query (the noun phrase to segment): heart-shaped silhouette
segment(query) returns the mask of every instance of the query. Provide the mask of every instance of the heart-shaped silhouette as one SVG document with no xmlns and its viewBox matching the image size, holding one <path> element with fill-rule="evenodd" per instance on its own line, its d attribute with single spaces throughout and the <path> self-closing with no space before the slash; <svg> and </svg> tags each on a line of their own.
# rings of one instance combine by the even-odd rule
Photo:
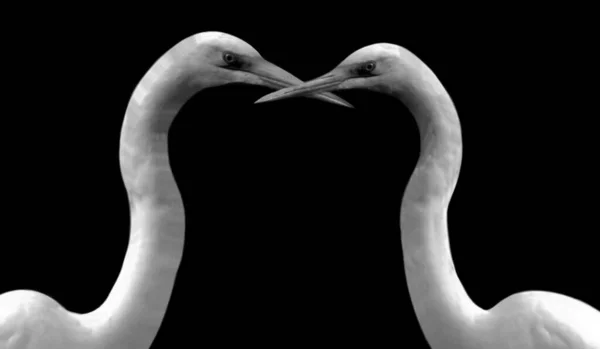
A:
<svg viewBox="0 0 600 349">
<path fill-rule="evenodd" d="M 12 348 L 16 347 L 41 348 L 92 348 L 101 344 L 108 345 L 113 344 L 118 347 L 118 333 L 122 331 L 114 326 L 104 327 L 105 331 L 96 333 L 84 334 L 85 329 L 80 325 L 96 328 L 104 324 L 105 317 L 112 311 L 125 317 L 115 318 L 116 322 L 127 318 L 124 310 L 136 310 L 131 315 L 130 319 L 143 318 L 142 324 L 146 323 L 154 327 L 147 331 L 137 332 L 143 343 L 150 343 L 165 313 L 159 310 L 168 303 L 172 286 L 179 263 L 177 245 L 180 241 L 167 237 L 162 245 L 144 245 L 148 240 L 132 240 L 124 266 L 140 267 L 141 269 L 124 268 L 118 282 L 106 303 L 101 307 L 105 312 L 95 311 L 96 317 L 84 317 L 69 313 L 51 299 L 37 293 L 18 291 L 0 295 L 0 347 Z M 409 280 L 410 290 L 413 300 L 421 307 L 415 307 L 423 329 L 433 347 L 440 347 L 434 343 L 445 338 L 450 338 L 443 344 L 444 348 L 452 347 L 455 341 L 464 340 L 463 347 L 468 348 L 478 344 L 484 348 L 504 348 L 514 346 L 516 341 L 523 340 L 519 347 L 528 348 L 533 346 L 550 348 L 559 347 L 597 348 L 598 345 L 590 344 L 586 346 L 583 342 L 577 342 L 577 334 L 585 337 L 586 329 L 590 333 L 598 328 L 598 321 L 593 319 L 597 312 L 592 308 L 590 317 L 581 316 L 568 305 L 578 303 L 568 299 L 562 313 L 558 307 L 548 309 L 548 306 L 563 306 L 560 296 L 537 293 L 524 298 L 521 294 L 509 298 L 489 312 L 473 307 L 477 313 L 485 314 L 489 317 L 480 317 L 486 321 L 472 322 L 464 327 L 473 329 L 470 325 L 474 325 L 474 331 L 482 331 L 478 334 L 485 333 L 488 337 L 474 338 L 476 332 L 469 332 L 457 325 L 463 325 L 460 317 L 458 322 L 446 322 L 444 327 L 439 327 L 448 317 L 437 317 L 430 315 L 465 315 L 460 310 L 461 303 L 455 300 L 466 300 L 468 307 L 472 305 L 466 294 L 458 294 L 459 298 L 451 298 L 457 295 L 451 292 L 443 294 L 444 288 L 418 288 L 432 285 L 421 283 L 432 281 L 429 277 L 438 275 L 441 279 L 448 274 L 441 274 L 429 273 L 445 265 L 449 267 L 451 277 L 447 283 L 451 286 L 457 286 L 457 290 L 464 290 L 455 274 L 451 263 L 429 264 L 423 264 L 423 268 L 419 268 L 419 261 L 427 260 L 433 256 L 446 256 L 450 258 L 449 245 L 447 250 L 442 250 L 440 255 L 433 254 L 426 247 L 436 247 L 425 244 L 421 249 L 410 247 L 427 242 L 420 239 L 422 235 L 405 235 L 406 226 L 410 227 L 411 218 L 418 216 L 416 212 L 412 217 L 405 214 L 403 222 L 403 249 L 406 260 L 405 267 L 409 276 L 408 270 L 412 268 L 414 272 Z M 156 294 L 161 296 L 156 298 L 159 302 L 150 304 L 147 312 L 144 307 L 136 308 L 119 307 L 118 303 L 114 301 L 118 297 L 123 297 L 123 301 L 129 301 L 124 297 L 134 288 L 128 289 L 123 277 L 124 273 L 134 270 L 144 271 L 143 259 L 135 259 L 135 257 L 148 257 L 153 248 L 158 248 L 162 255 L 173 253 L 174 259 L 165 259 L 155 276 L 150 269 L 145 269 L 154 280 L 157 287 L 151 289 L 149 295 Z M 411 180 L 403 206 L 403 212 L 407 210 L 407 199 L 411 194 L 413 200 L 424 200 L 421 189 L 430 187 L 437 182 L 423 179 L 415 174 Z M 132 176 L 132 185 L 137 184 L 136 179 L 142 185 L 161 190 L 160 182 L 143 181 L 154 174 L 147 172 L 153 168 L 142 164 L 141 177 Z M 147 102 L 156 100 L 147 87 L 136 91 L 134 97 L 142 99 Z M 360 66 L 356 66 L 356 72 L 366 76 L 380 66 L 378 62 L 374 65 L 367 64 Z M 142 135 L 143 133 L 129 133 L 132 142 L 141 141 L 150 141 Z M 237 61 L 231 57 L 222 55 L 220 59 L 224 62 L 232 62 L 232 69 L 241 69 L 235 66 Z M 373 89 L 383 92 L 391 92 L 388 87 L 380 86 L 381 90 L 373 85 Z M 333 97 L 320 96 L 328 101 L 345 103 Z M 161 142 L 146 142 L 148 150 Z M 122 150 L 123 160 L 127 163 L 127 151 L 124 146 Z M 506 333 L 497 332 L 500 325 L 505 325 Z M 522 317 L 510 317 L 510 311 L 517 312 Z M 34 331 L 43 329 L 44 325 L 47 330 L 43 335 Z M 498 318 L 490 317 L 495 314 L 502 314 L 508 317 Z M 556 316 L 556 323 L 548 318 L 548 314 Z M 561 318 L 564 332 L 558 332 Z M 167 123 L 163 124 L 157 123 L 152 126 L 168 127 Z M 350 87 L 352 83 L 348 82 L 337 86 Z M 164 173 L 156 177 L 159 181 L 165 178 Z M 151 228 L 145 231 L 152 234 L 152 225 L 143 228 Z M 137 299 L 129 299 L 133 304 L 141 301 Z M 155 79 L 155 75 L 150 74 L 147 79 Z M 445 216 L 441 221 L 438 217 L 437 222 L 445 223 Z M 534 343 L 535 339 L 548 342 Z M 443 239 L 438 239 L 437 242 L 448 243 Z M 136 332 L 135 326 L 130 326 L 129 329 Z M 439 283 L 440 279 L 434 277 L 433 281 Z M 130 280 L 129 285 L 135 287 L 135 283 Z M 427 291 L 422 293 L 415 291 L 420 289 Z M 443 312 L 449 309 L 453 311 L 459 309 L 455 312 Z M 518 330 L 523 337 L 518 336 L 519 332 L 509 332 Z M 442 273 L 449 270 L 440 268 Z M 151 320 L 144 319 L 150 314 Z M 532 339 L 530 343 L 525 342 L 528 338 Z M 194 42 L 186 42 L 193 47 Z M 311 85 L 301 85 L 301 89 Z M 534 297 L 542 294 L 542 299 Z M 512 302 L 517 302 L 518 310 Z M 586 309 L 591 310 L 586 305 L 581 306 Z M 440 328 L 440 332 L 435 332 L 435 328 Z M 588 339 L 588 343 L 593 343 L 593 339 Z M 185 45 L 178 48 L 185 50 Z M 174 106 L 184 101 L 179 100 Z M 132 335 L 133 340 L 137 340 L 136 336 Z M 138 214 L 144 210 L 137 209 Z M 449 202 L 449 191 L 446 198 Z M 411 102 L 404 99 L 405 104 Z M 144 234 L 136 234 L 137 238 Z M 281 91 L 285 94 L 291 91 Z M 594 338 L 592 333 L 588 338 Z M 102 339 L 108 341 L 102 344 Z M 158 310 L 153 314 L 152 309 Z M 495 318 L 498 322 L 492 323 Z M 131 347 L 136 347 L 134 342 Z M 162 211 L 160 215 L 167 213 Z M 359 81 L 355 78 L 354 83 Z M 362 63 L 373 63 L 365 61 Z M 135 126 L 130 128 L 136 130 Z M 158 217 L 147 217 L 153 219 Z"/>
<path fill-rule="evenodd" d="M 393 44 L 373 44 L 355 51 L 330 72 L 306 83 L 278 90 L 259 99 L 258 103 L 322 92 L 360 88 L 369 89 L 396 97 L 408 107 L 417 122 L 421 139 L 421 155 L 404 194 L 401 209 L 401 226 L 405 273 L 413 306 L 429 345 L 435 349 L 450 349 L 479 348 L 502 349 L 569 348 L 600 349 L 600 311 L 579 300 L 556 293 L 537 291 L 521 292 L 508 297 L 489 310 L 483 310 L 470 299 L 455 271 L 449 245 L 447 222 L 448 207 L 457 182 L 462 158 L 462 140 L 460 122 L 452 100 L 432 70 L 407 49 Z"/>
</svg>

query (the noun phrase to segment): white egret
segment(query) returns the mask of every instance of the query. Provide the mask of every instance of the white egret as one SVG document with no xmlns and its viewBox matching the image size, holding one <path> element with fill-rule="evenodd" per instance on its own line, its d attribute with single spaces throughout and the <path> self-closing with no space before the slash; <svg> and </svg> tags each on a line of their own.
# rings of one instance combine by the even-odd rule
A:
<svg viewBox="0 0 600 349">
<path fill-rule="evenodd" d="M 449 244 L 447 226 L 447 209 L 457 181 L 462 158 L 462 139 L 460 122 L 454 105 L 449 95 L 431 69 L 407 49 L 391 44 L 382 43 L 367 46 L 354 52 L 329 73 L 303 84 L 274 92 L 259 99 L 257 103 L 319 92 L 363 88 L 395 96 L 408 107 L 417 121 L 421 142 L 421 153 L 402 200 L 400 224 L 405 273 L 413 306 L 423 332 L 430 346 L 435 349 L 556 349 L 560 348 L 581 349 L 600 349 L 600 311 L 579 300 L 552 292 L 532 291 L 511 295 L 489 310 L 482 309 L 471 300 L 455 272 Z"/>
<path fill-rule="evenodd" d="M 238 38 L 221 32 L 203 32 L 184 39 L 159 58 L 137 85 L 129 102 L 121 131 L 120 148 L 120 164 L 129 199 L 131 213 L 130 240 L 122 268 L 114 286 L 104 303 L 94 311 L 86 314 L 78 314 L 68 311 L 52 298 L 32 290 L 18 290 L 0 294 L 0 349 L 146 349 L 150 347 L 158 331 L 166 311 L 182 256 L 184 240 L 184 209 L 182 200 L 170 168 L 167 145 L 168 131 L 178 111 L 189 98 L 202 89 L 233 83 L 243 83 L 265 86 L 276 89 L 303 82 L 262 58 L 256 50 Z M 349 107 L 347 102 L 329 93 L 313 97 Z"/>
</svg>

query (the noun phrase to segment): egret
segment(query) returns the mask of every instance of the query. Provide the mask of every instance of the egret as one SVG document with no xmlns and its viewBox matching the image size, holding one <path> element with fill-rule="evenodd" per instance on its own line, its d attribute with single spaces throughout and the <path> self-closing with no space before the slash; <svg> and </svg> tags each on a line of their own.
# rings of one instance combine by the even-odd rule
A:
<svg viewBox="0 0 600 349">
<path fill-rule="evenodd" d="M 275 89 L 295 85 L 302 81 L 262 58 L 254 48 L 237 37 L 222 32 L 202 32 L 182 40 L 160 57 L 143 77 L 135 89 L 128 104 L 121 132 L 119 155 L 122 175 L 129 199 L 131 219 L 129 244 L 121 271 L 105 302 L 95 310 L 83 315 L 65 310 L 58 302 L 43 294 L 30 290 L 16 290 L 0 295 L 0 349 L 146 349 L 150 347 L 158 331 L 166 311 L 183 253 L 185 223 L 183 203 L 170 167 L 167 146 L 168 131 L 176 115 L 185 102 L 202 89 L 233 83 L 260 85 Z M 349 103 L 330 93 L 323 93 L 313 97 L 348 107 Z"/>
<path fill-rule="evenodd" d="M 453 102 L 445 89 L 434 73 L 421 59 L 405 48 L 387 43 L 380 43 L 361 48 L 350 55 L 329 73 L 303 84 L 278 90 L 259 99 L 257 103 L 321 92 L 361 88 L 394 96 L 406 106 L 416 120 L 420 135 L 421 150 L 417 164 L 406 187 L 401 206 L 400 223 L 405 274 L 413 307 L 426 339 L 433 349 L 556 349 L 560 348 L 581 349 L 600 349 L 600 311 L 579 300 L 551 292 L 533 291 L 518 293 L 508 297 L 489 310 L 482 309 L 471 300 L 460 281 L 454 268 L 449 243 L 447 225 L 447 210 L 457 182 L 462 158 L 462 139 L 460 122 Z"/>
</svg>

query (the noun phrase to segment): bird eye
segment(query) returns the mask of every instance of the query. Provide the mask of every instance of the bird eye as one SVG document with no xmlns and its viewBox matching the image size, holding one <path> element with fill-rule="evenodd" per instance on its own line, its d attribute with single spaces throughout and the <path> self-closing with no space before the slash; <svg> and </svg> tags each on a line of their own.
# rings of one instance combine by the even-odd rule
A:
<svg viewBox="0 0 600 349">
<path fill-rule="evenodd" d="M 365 64 L 363 69 L 367 72 L 372 72 L 375 68 L 375 63 L 373 62 L 369 62 Z"/>
<path fill-rule="evenodd" d="M 356 73 L 359 75 L 372 75 L 371 73 L 375 70 L 376 66 L 375 62 L 371 61 L 363 64 L 362 64 L 357 68 L 356 69 Z"/>
<path fill-rule="evenodd" d="M 235 56 L 233 54 L 229 53 L 224 53 L 223 56 L 223 60 L 228 64 L 233 64 L 236 60 Z"/>
</svg>

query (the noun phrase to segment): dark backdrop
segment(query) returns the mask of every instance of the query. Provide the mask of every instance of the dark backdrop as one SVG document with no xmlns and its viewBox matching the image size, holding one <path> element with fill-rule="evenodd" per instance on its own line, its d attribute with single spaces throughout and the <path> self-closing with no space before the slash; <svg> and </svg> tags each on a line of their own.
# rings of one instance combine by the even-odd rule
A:
<svg viewBox="0 0 600 349">
<path fill-rule="evenodd" d="M 12 63 L 4 66 L 11 90 L 3 94 L 5 203 L 0 259 L 2 270 L 0 293 L 15 289 L 34 289 L 51 296 L 71 311 L 88 312 L 103 303 L 119 272 L 127 245 L 129 211 L 118 163 L 119 133 L 127 102 L 140 78 L 159 56 L 184 37 L 206 30 L 225 31 L 246 40 L 266 58 L 306 81 L 330 70 L 354 50 L 375 42 L 391 42 L 408 48 L 432 68 L 453 98 L 462 122 L 464 146 L 463 169 L 449 212 L 450 239 L 456 269 L 471 298 L 482 307 L 490 308 L 512 293 L 528 290 L 547 290 L 567 294 L 600 308 L 597 268 L 596 184 L 597 133 L 591 122 L 597 113 L 588 92 L 588 65 L 581 50 L 588 44 L 580 30 L 566 30 L 562 21 L 538 22 L 534 17 L 504 16 L 502 20 L 453 18 L 447 23 L 397 20 L 368 23 L 340 15 L 313 15 L 298 21 L 265 12 L 241 22 L 215 13 L 180 20 L 176 12 L 94 17 L 94 9 L 79 14 L 20 22 L 4 56 Z M 400 101 L 365 91 L 346 91 L 338 94 L 357 107 L 351 110 L 304 98 L 253 105 L 269 89 L 251 86 L 228 86 L 200 92 L 186 104 L 172 126 L 169 141 L 172 167 L 185 203 L 187 232 L 184 256 L 167 314 L 153 348 L 258 346 L 266 348 L 285 348 L 296 344 L 337 347 L 349 345 L 427 347 L 412 308 L 403 273 L 399 223 L 399 203 L 420 151 L 416 124 Z M 353 16 L 369 12 L 369 6 L 358 6 Z"/>
</svg>

